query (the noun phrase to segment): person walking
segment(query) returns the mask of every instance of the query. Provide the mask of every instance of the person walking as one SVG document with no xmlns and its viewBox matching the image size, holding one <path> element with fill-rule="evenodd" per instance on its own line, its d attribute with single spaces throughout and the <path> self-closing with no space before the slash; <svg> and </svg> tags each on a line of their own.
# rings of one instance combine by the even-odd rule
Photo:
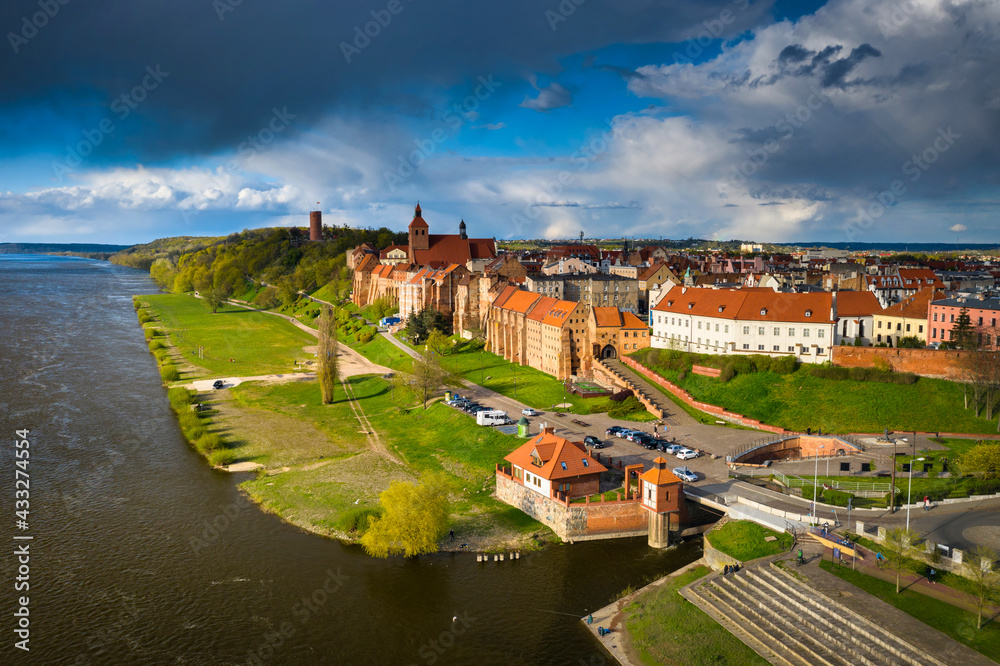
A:
<svg viewBox="0 0 1000 666">
<path fill-rule="evenodd" d="M 924 495 L 923 502 L 924 506 L 923 507 L 925 511 L 929 511 L 930 505 L 929 496 Z"/>
</svg>

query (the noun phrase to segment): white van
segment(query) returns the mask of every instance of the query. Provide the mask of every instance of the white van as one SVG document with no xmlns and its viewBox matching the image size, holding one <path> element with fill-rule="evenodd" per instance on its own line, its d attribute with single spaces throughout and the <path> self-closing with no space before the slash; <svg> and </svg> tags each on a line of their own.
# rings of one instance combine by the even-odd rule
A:
<svg viewBox="0 0 1000 666">
<path fill-rule="evenodd" d="M 499 410 L 484 410 L 477 413 L 476 418 L 477 424 L 483 426 L 505 425 L 511 422 L 506 412 Z"/>
</svg>

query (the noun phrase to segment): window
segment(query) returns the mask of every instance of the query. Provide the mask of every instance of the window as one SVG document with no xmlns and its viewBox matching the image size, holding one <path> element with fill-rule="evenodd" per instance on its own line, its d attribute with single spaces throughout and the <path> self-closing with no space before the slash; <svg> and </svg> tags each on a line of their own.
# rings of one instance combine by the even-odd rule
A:
<svg viewBox="0 0 1000 666">
<path fill-rule="evenodd" d="M 774 327 L 773 334 L 776 337 L 780 336 L 780 327 Z"/>
<path fill-rule="evenodd" d="M 882 336 L 880 333 L 877 337 L 877 342 L 882 342 Z"/>
<path fill-rule="evenodd" d="M 700 331 L 702 328 L 702 323 L 700 320 L 697 325 L 697 327 Z"/>
<path fill-rule="evenodd" d="M 589 462 L 587 458 L 582 458 L 582 463 L 584 467 L 589 467 Z"/>
<path fill-rule="evenodd" d="M 780 351 L 780 345 L 773 345 L 773 351 L 777 352 Z"/>
<path fill-rule="evenodd" d="M 725 325 L 724 328 L 724 332 L 728 334 L 729 332 L 729 325 Z"/>
<path fill-rule="evenodd" d="M 788 346 L 788 351 L 790 352 L 794 352 L 794 346 L 790 346 L 792 345 Z"/>
<path fill-rule="evenodd" d="M 932 338 L 937 338 L 937 329 L 936 327 L 932 329 Z"/>
<path fill-rule="evenodd" d="M 758 346 L 758 350 L 761 351 L 765 350 L 764 349 L 764 345 L 763 344 L 759 344 Z"/>
<path fill-rule="evenodd" d="M 702 339 L 703 338 L 699 337 L 697 339 L 697 343 L 700 347 L 701 343 Z"/>
<path fill-rule="evenodd" d="M 559 464 L 561 464 L 561 467 L 565 472 L 568 468 L 567 463 L 564 461 L 563 461 Z"/>
<path fill-rule="evenodd" d="M 924 332 L 923 328 L 924 329 L 923 325 L 919 325 L 918 328 L 918 333 L 922 333 Z"/>
<path fill-rule="evenodd" d="M 824 348 L 820 347 L 817 348 L 817 353 L 819 354 L 823 354 L 824 352 Z"/>
<path fill-rule="evenodd" d="M 897 322 L 896 330 L 899 331 L 902 329 L 902 324 L 901 322 Z"/>
<path fill-rule="evenodd" d="M 812 311 L 811 310 L 807 310 L 805 311 L 805 315 L 807 318 L 812 316 Z"/>
<path fill-rule="evenodd" d="M 806 328 L 804 328 L 802 332 L 803 337 L 807 338 L 810 337 L 810 329 Z"/>
<path fill-rule="evenodd" d="M 883 323 L 880 319 L 878 322 L 878 328 L 882 328 Z M 936 319 L 936 314 L 935 316 L 935 321 Z"/>
<path fill-rule="evenodd" d="M 789 328 L 788 331 L 788 336 L 790 337 L 794 337 L 795 335 L 795 329 L 793 328 Z"/>
<path fill-rule="evenodd" d="M 938 313 L 934 312 L 936 313 L 933 313 L 933 321 L 938 321 Z"/>
<path fill-rule="evenodd" d="M 743 334 L 748 335 L 750 332 L 750 327 L 748 326 L 744 326 L 743 329 Z"/>
<path fill-rule="evenodd" d="M 765 335 L 765 328 L 762 326 L 758 328 L 758 335 L 763 336 Z"/>
<path fill-rule="evenodd" d="M 911 328 L 911 326 L 910 324 L 906 324 L 906 331 L 909 332 L 910 332 Z"/>
<path fill-rule="evenodd" d="M 715 332 L 719 332 L 720 328 L 719 324 L 715 324 Z"/>
<path fill-rule="evenodd" d="M 825 329 L 818 329 L 817 333 L 819 338 L 825 338 Z"/>
<path fill-rule="evenodd" d="M 950 317 L 950 322 L 954 322 L 954 314 L 951 314 Z"/>
<path fill-rule="evenodd" d="M 760 315 L 763 316 L 765 316 L 767 312 L 767 310 L 766 308 L 762 308 L 760 311 Z"/>
</svg>

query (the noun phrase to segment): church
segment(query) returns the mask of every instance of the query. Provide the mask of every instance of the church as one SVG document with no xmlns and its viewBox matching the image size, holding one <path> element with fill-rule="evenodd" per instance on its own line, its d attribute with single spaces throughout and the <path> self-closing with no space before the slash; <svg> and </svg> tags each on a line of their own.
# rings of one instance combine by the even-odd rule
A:
<svg viewBox="0 0 1000 666">
<path fill-rule="evenodd" d="M 418 202 L 415 209 L 415 215 L 408 227 L 408 243 L 404 262 L 416 266 L 442 268 L 452 264 L 464 265 L 471 273 L 481 273 L 485 265 L 498 257 L 493 238 L 468 238 L 465 220 L 460 221 L 459 234 L 429 234 L 429 224 L 422 218 L 421 208 Z"/>
</svg>

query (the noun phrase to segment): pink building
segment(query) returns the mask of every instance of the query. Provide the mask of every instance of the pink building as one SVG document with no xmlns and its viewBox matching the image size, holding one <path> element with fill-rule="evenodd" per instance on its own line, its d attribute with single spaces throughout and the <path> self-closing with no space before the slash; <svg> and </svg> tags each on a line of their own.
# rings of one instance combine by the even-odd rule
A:
<svg viewBox="0 0 1000 666">
<path fill-rule="evenodd" d="M 982 348 L 997 349 L 1000 341 L 1000 332 L 997 328 L 997 323 L 1000 318 L 1000 298 L 955 297 L 933 301 L 929 304 L 928 317 L 928 342 L 932 344 L 950 341 L 952 329 L 962 310 L 967 310 L 973 327 L 978 333 L 978 341 Z"/>
</svg>

